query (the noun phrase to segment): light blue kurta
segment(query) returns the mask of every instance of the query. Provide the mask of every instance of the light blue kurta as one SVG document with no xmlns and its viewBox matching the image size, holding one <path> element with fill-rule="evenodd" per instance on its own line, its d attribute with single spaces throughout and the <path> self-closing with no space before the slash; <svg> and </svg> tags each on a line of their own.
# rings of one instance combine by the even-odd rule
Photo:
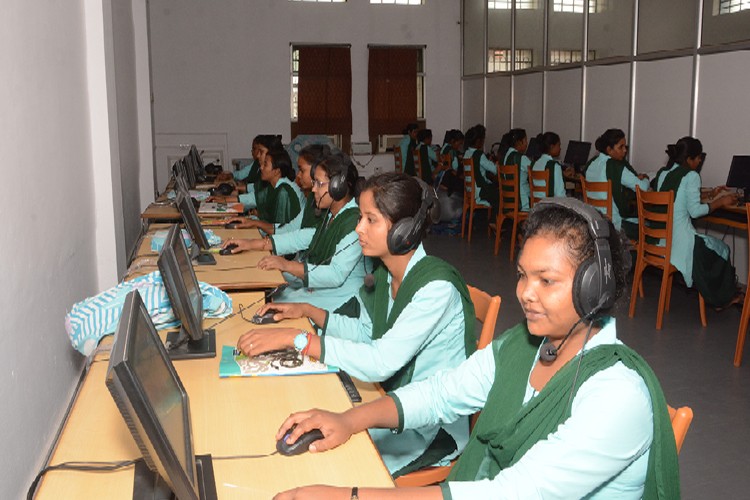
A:
<svg viewBox="0 0 750 500">
<path fill-rule="evenodd" d="M 424 144 L 425 143 L 418 142 L 415 150 L 415 154 L 421 153 L 421 149 L 422 145 L 427 146 L 427 150 L 428 156 L 430 163 L 430 170 L 434 170 L 438 162 L 437 154 L 433 146 Z"/>
<path fill-rule="evenodd" d="M 239 200 L 243 205 L 246 211 L 257 207 L 254 185 L 247 185 L 247 193 L 241 194 L 238 196 Z M 278 189 L 283 184 L 289 184 L 297 196 L 300 202 L 300 207 L 304 207 L 305 201 L 305 195 L 296 183 L 286 177 L 281 177 L 275 186 L 269 187 L 269 189 Z M 300 210 L 301 213 L 304 210 Z"/>
<path fill-rule="evenodd" d="M 586 181 L 593 182 L 606 182 L 608 179 L 606 175 L 606 165 L 611 156 L 601 153 L 589 164 L 585 175 Z M 646 192 L 649 188 L 649 179 L 640 179 L 629 170 L 624 167 L 621 177 L 620 182 L 623 186 L 635 191 L 637 185 Z M 616 229 L 620 231 L 623 220 L 615 203 L 613 203 L 611 219 Z M 607 194 L 600 192 L 592 192 L 588 195 L 593 199 L 605 199 Z M 636 217 L 624 219 L 638 225 L 638 219 Z"/>
<path fill-rule="evenodd" d="M 277 295 L 276 302 L 306 302 L 323 309 L 332 310 L 337 308 L 358 292 L 364 281 L 365 271 L 364 259 L 358 236 L 354 230 L 338 241 L 332 258 L 319 265 L 305 264 L 307 284 L 302 280 L 288 273 L 282 273 L 290 286 Z M 312 236 L 308 237 L 309 229 L 302 229 L 297 231 L 273 236 L 274 252 L 279 255 L 291 254 L 309 248 Z M 359 210 L 356 201 L 352 198 L 341 210 Z M 329 213 L 325 225 L 332 219 Z M 368 260 L 368 270 L 372 268 Z M 313 235 L 316 230 L 312 227 Z"/>
<path fill-rule="evenodd" d="M 316 228 L 314 227 L 302 229 L 302 224 L 305 214 L 305 206 L 303 203 L 302 208 L 295 218 L 284 224 L 278 223 L 274 223 L 274 235 L 280 235 L 299 231 L 303 231 L 301 237 L 306 240 L 305 246 L 302 248 L 306 248 L 315 232 Z"/>
<path fill-rule="evenodd" d="M 725 243 L 718 239 L 710 236 L 697 233 L 692 223 L 692 218 L 697 218 L 707 215 L 710 209 L 709 205 L 701 203 L 700 198 L 701 178 L 697 172 L 692 171 L 683 177 L 675 196 L 673 212 L 673 241 L 671 250 L 670 261 L 682 274 L 687 286 L 691 287 L 693 283 L 693 254 L 696 235 L 703 239 L 707 247 L 715 252 L 725 260 L 729 260 L 730 249 Z M 668 171 L 664 171 L 657 179 L 657 189 L 660 189 L 666 175 L 679 166 L 676 162 Z"/>
<path fill-rule="evenodd" d="M 257 203 L 255 193 L 255 184 L 248 184 L 246 187 L 248 192 L 239 194 L 238 199 L 243 204 L 245 211 L 250 210 L 256 207 Z"/>
<path fill-rule="evenodd" d="M 554 197 L 566 197 L 565 184 L 562 172 L 562 168 L 559 162 L 556 162 L 554 168 L 554 182 L 555 190 L 553 194 Z M 534 164 L 532 167 L 532 171 L 544 171 L 548 162 L 555 159 L 548 154 L 543 154 Z M 546 192 L 542 191 L 537 192 L 536 190 L 534 191 L 537 196 L 542 195 L 542 197 L 546 197 Z M 534 185 L 541 185 L 541 182 L 535 181 Z"/>
<path fill-rule="evenodd" d="M 241 169 L 233 171 L 233 178 L 237 181 L 243 181 L 250 173 L 250 172 L 257 161 L 258 160 L 254 160 L 254 161 L 245 165 Z"/>
<path fill-rule="evenodd" d="M 519 167 L 519 186 L 520 208 L 521 211 L 529 211 L 529 205 L 530 191 L 528 170 L 531 165 L 531 161 L 526 155 L 521 155 L 521 161 Z M 508 164 L 509 155 L 518 151 L 516 149 L 511 147 L 507 152 L 504 159 L 504 164 Z"/>
<path fill-rule="evenodd" d="M 455 172 L 459 172 L 460 165 L 459 162 L 457 151 L 454 151 L 452 147 L 448 142 L 442 146 L 440 154 L 443 155 L 447 154 L 451 154 L 452 161 L 451 162 L 451 167 Z"/>
<path fill-rule="evenodd" d="M 595 374 L 581 385 L 572 402 L 571 416 L 554 432 L 534 445 L 513 465 L 499 472 L 494 478 L 465 482 L 454 481 L 447 484 L 453 500 L 467 500 L 497 498 L 532 499 L 558 499 L 581 498 L 610 499 L 640 499 L 643 495 L 650 447 L 653 437 L 653 415 L 650 394 L 642 378 L 633 370 L 619 362 Z M 424 381 L 397 389 L 393 392 L 403 412 L 403 428 L 433 425 L 439 421 L 452 421 L 462 415 L 468 415 L 482 408 L 495 380 L 495 357 L 492 346 L 475 353 L 456 369 L 444 371 Z M 610 319 L 603 329 L 588 341 L 586 350 L 602 345 L 617 344 L 615 319 Z M 524 405 L 537 394 L 527 380 Z M 502 349 L 503 336 L 496 340 Z"/>
<path fill-rule="evenodd" d="M 487 173 L 497 175 L 497 165 L 493 162 L 483 153 L 480 159 L 479 170 L 485 182 L 490 183 Z M 485 200 L 480 198 L 479 195 L 480 190 L 474 181 L 475 200 L 477 205 L 490 206 L 490 203 Z M 464 153 L 464 158 L 471 158 L 478 149 L 469 146 Z"/>
<path fill-rule="evenodd" d="M 456 367 L 466 359 L 464 333 L 465 327 L 461 297 L 453 285 L 446 281 L 432 281 L 419 290 L 402 312 L 392 327 L 378 340 L 372 340 L 372 322 L 360 300 L 361 315 L 359 319 L 336 314 L 329 314 L 323 337 L 323 359 L 326 363 L 338 366 L 360 380 L 376 382 L 387 380 L 416 355 L 416 364 L 413 376 L 414 381 L 423 380 L 443 369 Z M 386 429 L 371 429 L 370 433 L 386 465 L 391 472 L 396 471 L 418 458 L 435 438 L 440 427 L 439 423 L 433 422 L 397 435 Z M 443 427 L 455 440 L 460 452 L 468 442 L 468 419 L 462 418 Z M 416 263 L 427 255 L 420 244 L 407 266 L 405 277 Z M 393 298 L 389 295 L 389 313 L 393 305 Z M 390 285 L 391 279 L 390 273 L 388 279 Z"/>
</svg>

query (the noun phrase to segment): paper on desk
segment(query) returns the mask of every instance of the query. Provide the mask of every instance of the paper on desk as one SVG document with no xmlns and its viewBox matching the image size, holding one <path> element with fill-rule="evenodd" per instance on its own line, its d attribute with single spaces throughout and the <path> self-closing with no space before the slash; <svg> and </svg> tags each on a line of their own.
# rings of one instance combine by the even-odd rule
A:
<svg viewBox="0 0 750 500">
<path fill-rule="evenodd" d="M 244 209 L 243 203 L 220 203 L 204 201 L 200 203 L 198 214 L 219 214 L 223 213 L 232 214 L 241 214 Z"/>
<path fill-rule="evenodd" d="M 219 378 L 234 377 L 273 376 L 302 375 L 332 373 L 340 371 L 337 367 L 327 365 L 308 356 L 303 356 L 294 350 L 284 351 L 278 351 L 248 358 L 242 354 L 236 355 L 234 346 L 222 346 L 222 355 L 219 368 Z M 296 358 L 296 362 L 289 363 L 292 358 Z M 299 363 L 299 366 L 289 366 Z"/>
</svg>

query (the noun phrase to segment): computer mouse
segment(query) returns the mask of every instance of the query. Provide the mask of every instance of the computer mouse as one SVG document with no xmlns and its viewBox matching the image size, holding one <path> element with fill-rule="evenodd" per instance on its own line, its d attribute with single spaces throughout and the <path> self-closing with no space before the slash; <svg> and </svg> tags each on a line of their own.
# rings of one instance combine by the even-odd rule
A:
<svg viewBox="0 0 750 500">
<path fill-rule="evenodd" d="M 233 249 L 237 248 L 238 244 L 231 243 L 230 244 L 220 250 L 219 253 L 221 255 L 231 255 Z"/>
<path fill-rule="evenodd" d="M 214 190 L 214 194 L 216 194 L 224 196 L 228 196 L 232 194 L 234 190 L 234 186 L 232 184 L 226 183 L 220 183 Z"/>
<path fill-rule="evenodd" d="M 277 323 L 277 320 L 274 319 L 274 315 L 281 312 L 275 309 L 269 309 L 262 315 L 257 314 L 253 316 L 251 321 L 256 324 L 268 324 Z"/>
<path fill-rule="evenodd" d="M 238 228 L 240 223 L 236 222 L 231 222 L 224 225 L 225 230 L 226 229 L 236 229 Z"/>
<path fill-rule="evenodd" d="M 309 445 L 314 442 L 324 438 L 324 436 L 320 429 L 314 429 L 303 434 L 292 444 L 289 444 L 285 441 L 297 425 L 295 423 L 281 439 L 277 441 L 276 448 L 279 453 L 286 456 L 294 456 L 308 451 Z"/>
</svg>

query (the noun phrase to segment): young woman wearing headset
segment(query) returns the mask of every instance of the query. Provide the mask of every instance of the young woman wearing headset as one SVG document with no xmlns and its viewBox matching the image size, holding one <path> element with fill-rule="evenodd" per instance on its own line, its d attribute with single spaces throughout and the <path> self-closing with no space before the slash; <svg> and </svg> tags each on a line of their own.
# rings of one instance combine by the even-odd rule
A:
<svg viewBox="0 0 750 500">
<path fill-rule="evenodd" d="M 307 229 L 269 236 L 262 240 L 231 239 L 224 242 L 224 248 L 234 243 L 233 253 L 254 249 L 271 250 L 275 255 L 265 257 L 258 262 L 258 269 L 280 269 L 290 286 L 277 295 L 277 300 L 288 302 L 308 302 L 320 307 L 334 309 L 349 299 L 362 285 L 365 273 L 361 248 L 355 230 L 359 215 L 359 211 L 355 199 L 358 174 L 351 161 L 341 155 L 331 155 L 315 167 L 312 182 L 312 189 L 317 208 L 324 211 L 323 220 L 311 237 Z M 288 260 L 282 256 L 301 252 L 299 260 Z"/>
<path fill-rule="evenodd" d="M 571 198 L 548 198 L 535 205 L 526 224 L 524 243 L 519 257 L 517 295 L 526 319 L 455 369 L 443 371 L 429 379 L 397 389 L 382 398 L 339 414 L 316 410 L 293 414 L 283 423 L 275 438 L 280 439 L 297 423 L 286 442 L 292 442 L 311 429 L 320 429 L 325 437 L 311 444 L 308 451 L 321 452 L 344 443 L 353 433 L 372 427 L 400 430 L 454 420 L 482 409 L 470 440 L 446 482 L 434 487 L 385 490 L 312 486 L 277 494 L 277 500 L 329 498 L 442 498 L 465 499 L 488 498 L 679 498 L 679 472 L 675 443 L 665 399 L 656 377 L 643 359 L 617 339 L 615 320 L 608 315 L 625 285 L 618 237 L 610 222 L 593 209 Z"/>
<path fill-rule="evenodd" d="M 360 197 L 361 219 L 356 227 L 363 253 L 369 257 L 381 259 L 382 263 L 358 294 L 334 313 L 306 304 L 286 304 L 275 302 L 260 309 L 261 314 L 272 308 L 278 311 L 276 319 L 308 317 L 322 330 L 320 336 L 295 329 L 274 329 L 252 330 L 241 337 L 237 346 L 248 356 L 279 349 L 294 347 L 304 353 L 341 368 L 360 380 L 379 382 L 387 391 L 402 387 L 413 381 L 423 380 L 441 370 L 457 366 L 476 349 L 474 309 L 465 283 L 455 268 L 438 258 L 427 256 L 421 243 L 428 221 L 437 217 L 433 210 L 437 205 L 434 190 L 422 182 L 405 174 L 389 173 L 370 178 Z M 397 435 L 386 429 L 372 429 L 371 435 L 391 473 L 399 475 L 436 463 L 445 464 L 462 450 L 468 439 L 468 417 L 462 417 L 449 424 L 433 422 Z"/>
</svg>

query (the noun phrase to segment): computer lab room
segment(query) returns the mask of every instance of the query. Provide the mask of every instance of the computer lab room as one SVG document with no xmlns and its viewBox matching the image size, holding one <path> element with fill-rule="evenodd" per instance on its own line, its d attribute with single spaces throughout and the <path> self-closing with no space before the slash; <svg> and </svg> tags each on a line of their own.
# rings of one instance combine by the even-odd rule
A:
<svg viewBox="0 0 750 500">
<path fill-rule="evenodd" d="M 5 0 L 0 14 L 0 131 L 7 183 L 2 211 L 0 298 L 7 320 L 0 328 L 2 448 L 0 498 L 356 499 L 607 498 L 747 498 L 750 484 L 745 457 L 750 439 L 750 324 L 750 92 L 750 1 L 735 0 Z"/>
</svg>

